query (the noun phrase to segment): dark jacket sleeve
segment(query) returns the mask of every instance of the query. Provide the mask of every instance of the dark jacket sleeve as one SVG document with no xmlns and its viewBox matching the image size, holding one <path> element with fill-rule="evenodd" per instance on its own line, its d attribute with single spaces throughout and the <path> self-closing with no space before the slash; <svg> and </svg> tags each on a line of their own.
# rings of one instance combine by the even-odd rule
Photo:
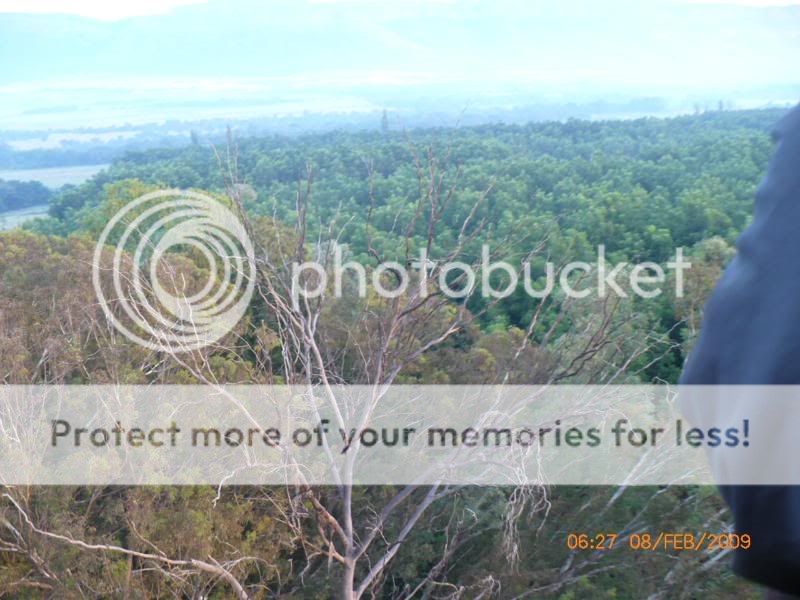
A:
<svg viewBox="0 0 800 600">
<path fill-rule="evenodd" d="M 767 173 L 757 192 L 753 220 L 737 241 L 737 254 L 723 275 L 706 306 L 700 336 L 686 363 L 680 383 L 684 385 L 800 385 L 800 107 L 796 107 L 777 125 L 774 134 L 776 148 Z M 774 589 L 800 595 L 800 487 L 774 486 L 722 486 L 721 491 L 732 510 L 737 532 L 750 534 L 753 546 L 748 550 L 736 551 L 733 569 L 741 575 Z M 794 460 L 798 458 L 776 456 L 776 460 Z"/>
</svg>

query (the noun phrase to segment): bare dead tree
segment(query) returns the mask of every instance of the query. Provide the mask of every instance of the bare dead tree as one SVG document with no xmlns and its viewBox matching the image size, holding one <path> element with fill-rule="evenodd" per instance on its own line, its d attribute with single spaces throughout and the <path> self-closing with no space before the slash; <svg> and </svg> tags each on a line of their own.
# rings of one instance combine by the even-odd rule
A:
<svg viewBox="0 0 800 600">
<path fill-rule="evenodd" d="M 306 260 L 309 207 L 313 189 L 313 169 L 308 166 L 304 181 L 298 183 L 295 230 L 297 242 L 270 254 L 261 247 L 257 291 L 274 320 L 284 358 L 286 382 L 299 382 L 322 389 L 341 427 L 346 423 L 333 386 L 341 382 L 370 384 L 372 395 L 356 417 L 357 428 L 367 427 L 389 386 L 417 359 L 441 347 L 455 335 L 473 324 L 499 301 L 492 299 L 473 312 L 467 308 L 475 293 L 474 287 L 456 304 L 436 287 L 444 264 L 463 261 L 479 272 L 481 262 L 468 254 L 471 242 L 491 236 L 486 219 L 477 217 L 494 187 L 490 182 L 465 215 L 453 245 L 428 266 L 424 266 L 410 291 L 393 299 L 363 299 L 344 324 L 335 317 L 336 299 L 323 295 L 310 299 L 304 295 L 298 307 L 290 301 L 293 290 L 288 265 Z M 347 600 L 360 598 L 374 590 L 425 514 L 433 505 L 458 491 L 451 486 L 434 485 L 421 488 L 410 484 L 396 489 L 381 507 L 368 507 L 372 518 L 364 518 L 353 494 L 353 471 L 359 448 L 357 441 L 342 472 L 337 474 L 336 494 L 331 495 L 309 486 L 291 492 L 309 500 L 317 516 L 317 528 L 325 548 L 311 547 L 308 554 L 341 564 L 341 597 Z M 643 339 L 624 325 L 630 321 L 618 300 L 606 299 L 588 308 L 573 306 L 573 301 L 549 299 L 539 303 L 503 380 L 533 342 L 537 321 L 549 303 L 560 302 L 558 316 L 536 345 L 546 350 L 564 319 L 578 319 L 583 327 L 547 355 L 546 374 L 539 382 L 552 383 L 577 378 L 603 355 L 607 381 L 620 376 L 634 359 L 665 340 Z M 443 216 L 460 192 L 460 168 L 448 169 L 449 153 L 442 161 L 430 147 L 422 157 L 414 146 L 410 146 L 419 188 L 413 216 L 404 228 L 400 243 L 405 264 L 411 264 L 413 247 L 424 247 L 428 257 L 437 244 Z M 373 245 L 371 215 L 379 200 L 375 195 L 373 166 L 367 161 L 368 206 L 365 223 L 368 253 L 378 262 L 386 260 Z M 328 266 L 332 257 L 329 241 L 338 239 L 330 227 L 319 231 L 313 250 L 317 261 Z M 502 256 L 519 247 L 524 238 L 508 236 L 492 240 L 494 256 Z M 509 531 L 531 497 L 530 492 L 513 495 L 509 510 Z M 238 182 L 229 177 L 227 188 L 250 232 L 255 230 L 240 200 Z M 527 240 L 532 250 L 525 258 L 546 249 L 546 239 Z M 342 368 L 342 355 L 359 360 L 357 367 Z M 444 551 L 443 560 L 459 546 L 458 535 Z M 299 535 L 304 524 L 291 518 Z M 347 334 L 338 338 L 331 332 L 345 329 Z M 546 507 L 546 502 L 536 502 L 534 508 Z M 456 277 L 452 284 L 464 283 L 463 278 Z M 436 568 L 427 579 L 436 580 Z"/>
</svg>

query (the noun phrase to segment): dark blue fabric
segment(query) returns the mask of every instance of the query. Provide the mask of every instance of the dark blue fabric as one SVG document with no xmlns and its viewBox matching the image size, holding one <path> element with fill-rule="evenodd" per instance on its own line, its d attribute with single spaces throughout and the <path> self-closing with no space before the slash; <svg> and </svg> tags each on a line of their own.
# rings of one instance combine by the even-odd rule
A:
<svg viewBox="0 0 800 600">
<path fill-rule="evenodd" d="M 737 241 L 737 254 L 724 273 L 706 306 L 700 336 L 686 363 L 680 383 L 693 385 L 778 384 L 800 384 L 800 106 L 791 111 L 775 128 L 776 149 L 765 178 L 757 191 L 753 220 Z M 800 594 L 800 487 L 772 486 L 724 486 L 721 490 L 733 513 L 737 532 L 751 534 L 753 548 L 735 552 L 734 570 L 743 576 L 778 590 Z M 796 456 L 775 456 L 775 460 L 799 460 Z"/>
</svg>

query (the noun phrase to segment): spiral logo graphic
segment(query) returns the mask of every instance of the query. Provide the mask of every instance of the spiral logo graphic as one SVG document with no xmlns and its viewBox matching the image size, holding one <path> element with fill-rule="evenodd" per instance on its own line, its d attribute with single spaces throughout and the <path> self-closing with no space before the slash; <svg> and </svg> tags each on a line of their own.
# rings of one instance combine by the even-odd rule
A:
<svg viewBox="0 0 800 600">
<path fill-rule="evenodd" d="M 97 297 L 106 316 L 116 329 L 132 341 L 147 348 L 171 353 L 192 351 L 213 344 L 233 329 L 244 314 L 252 298 L 255 282 L 255 262 L 253 246 L 244 226 L 231 210 L 212 197 L 192 191 L 160 190 L 145 195 L 125 205 L 107 224 L 96 245 L 93 263 L 93 283 Z M 208 276 L 203 287 L 193 281 L 187 283 L 187 271 L 175 267 L 176 261 L 166 257 L 167 252 L 189 254 L 204 264 Z M 107 252 L 110 245 L 114 246 L 113 263 L 108 267 Z M 110 269 L 112 283 L 107 282 Z"/>
</svg>

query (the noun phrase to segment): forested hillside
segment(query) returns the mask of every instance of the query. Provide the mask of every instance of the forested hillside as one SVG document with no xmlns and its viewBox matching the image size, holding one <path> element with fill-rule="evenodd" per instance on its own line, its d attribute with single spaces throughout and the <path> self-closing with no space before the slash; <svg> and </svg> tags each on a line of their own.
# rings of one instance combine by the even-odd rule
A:
<svg viewBox="0 0 800 600">
<path fill-rule="evenodd" d="M 130 153 L 84 185 L 62 189 L 51 201 L 50 216 L 0 236 L 0 375 L 5 383 L 290 383 L 329 375 L 333 381 L 349 383 L 674 383 L 697 332 L 703 304 L 751 213 L 755 191 L 773 149 L 769 132 L 783 110 L 714 112 L 665 120 L 579 121 L 443 129 L 240 139 L 232 131 L 227 144 Z M 563 543 L 569 531 L 633 531 L 657 520 L 660 530 L 724 530 L 727 515 L 713 490 L 690 488 L 461 488 L 428 498 L 426 489 L 355 488 L 351 501 L 357 525 L 380 522 L 356 544 L 335 525 L 344 502 L 334 489 L 222 488 L 163 488 L 19 489 L 29 523 L 4 504 L 7 527 L 0 534 L 0 588 L 18 590 L 18 597 L 231 597 L 233 586 L 196 563 L 173 565 L 151 555 L 190 561 L 216 557 L 252 597 L 331 598 L 348 576 L 377 598 L 514 597 L 593 598 L 741 598 L 752 592 L 726 572 L 724 554 L 611 551 L 571 553 Z M 521 290 L 497 302 L 478 297 L 422 305 L 411 311 L 379 298 L 334 300 L 318 308 L 311 337 L 321 364 L 313 366 L 284 342 L 285 324 L 275 312 L 274 291 L 258 294 L 245 317 L 225 340 L 180 359 L 136 346 L 112 331 L 94 300 L 90 262 L 96 240 L 116 210 L 145 193 L 165 186 L 208 191 L 243 213 L 260 254 L 312 256 L 333 239 L 346 246 L 348 258 L 373 269 L 379 261 L 406 261 L 425 246 L 434 260 L 455 256 L 466 263 L 479 262 L 482 244 L 490 245 L 496 257 L 516 264 L 530 258 L 538 282 L 545 262 L 593 261 L 601 244 L 611 261 L 668 263 L 676 247 L 684 247 L 691 262 L 684 296 L 570 299 L 557 295 L 536 301 Z M 171 265 L 191 288 L 208 273 L 201 257 L 189 250 L 170 256 Z M 140 551 L 139 557 L 109 548 L 82 548 L 40 532 Z"/>
</svg>

